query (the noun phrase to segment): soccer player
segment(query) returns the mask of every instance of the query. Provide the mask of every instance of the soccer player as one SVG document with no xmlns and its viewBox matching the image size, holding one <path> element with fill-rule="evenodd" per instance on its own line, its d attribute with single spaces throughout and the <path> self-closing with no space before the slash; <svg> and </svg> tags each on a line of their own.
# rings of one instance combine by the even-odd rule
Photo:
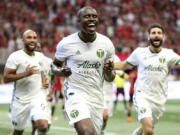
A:
<svg viewBox="0 0 180 135">
<path fill-rule="evenodd" d="M 128 74 L 123 71 L 116 71 L 116 75 L 114 81 L 117 87 L 116 92 L 116 98 L 114 102 L 114 110 L 115 112 L 118 101 L 118 98 L 119 94 L 122 94 L 123 98 L 123 101 L 125 112 L 127 112 L 127 105 L 125 97 L 125 93 L 124 89 L 125 83 L 127 80 L 129 76 L 128 75 Z"/>
<path fill-rule="evenodd" d="M 133 134 L 134 135 L 153 135 L 154 125 L 159 119 L 162 116 L 167 98 L 167 78 L 169 71 L 169 69 L 173 66 L 180 66 L 180 56 L 170 49 L 164 48 L 162 46 L 165 39 L 165 31 L 163 27 L 159 24 L 153 24 L 149 26 L 148 31 L 148 40 L 149 46 L 144 48 L 139 47 L 135 50 L 133 52 L 127 59 L 126 61 L 115 63 L 115 67 L 113 67 L 117 70 L 122 70 L 126 68 L 130 65 L 135 66 L 137 66 L 138 72 L 138 76 L 135 84 L 134 103 L 138 114 L 138 118 L 141 123 L 141 128 L 136 129 Z"/>
<path fill-rule="evenodd" d="M 52 66 L 52 71 L 57 75 L 65 77 L 64 88 L 65 100 L 65 111 L 69 120 L 69 123 L 74 125 L 75 128 L 78 135 L 101 135 L 102 120 L 104 103 L 103 100 L 103 90 L 102 88 L 104 79 L 109 82 L 113 81 L 115 76 L 113 71 L 112 62 L 114 57 L 115 51 L 114 47 L 110 39 L 100 33 L 96 32 L 96 28 L 98 24 L 98 16 L 97 12 L 94 8 L 90 7 L 84 7 L 78 11 L 78 20 L 80 28 L 80 31 L 66 37 L 58 43 L 57 48 L 55 55 L 55 59 Z M 110 66 L 112 68 L 107 68 Z"/>
<path fill-rule="evenodd" d="M 35 123 L 38 129 L 39 135 L 46 135 L 46 134 L 48 127 L 47 115 L 48 115 L 45 110 L 47 109 L 47 104 L 46 99 L 42 95 L 44 94 L 43 89 L 48 87 L 48 83 L 42 82 L 43 78 L 41 74 L 42 62 L 42 60 L 44 56 L 40 53 L 35 51 L 38 40 L 36 32 L 32 30 L 28 30 L 23 33 L 23 35 L 24 49 L 20 50 L 17 51 L 12 53 L 7 60 L 5 67 L 4 74 L 4 79 L 5 83 L 11 82 L 15 82 L 14 89 L 13 98 L 11 107 L 12 111 L 11 110 L 13 128 L 14 128 L 12 135 L 22 135 L 25 128 L 26 123 L 29 117 L 34 116 Z"/>
<path fill-rule="evenodd" d="M 51 67 L 52 59 L 44 55 L 43 59 L 42 60 L 43 65 L 42 68 L 42 72 L 43 78 L 48 79 L 46 80 L 42 80 L 44 81 L 48 81 L 49 83 L 48 88 L 47 88 L 43 90 L 44 94 L 45 97 L 48 105 L 48 108 L 46 109 L 48 116 L 48 130 L 49 130 L 51 123 L 51 104 L 53 92 L 52 85 L 53 87 L 54 77 L 54 76 L 51 71 Z M 38 131 L 36 126 L 35 124 L 34 117 L 32 114 L 32 130 L 31 135 L 38 135 Z M 36 49 L 35 51 L 42 52 L 41 49 L 41 45 L 42 44 L 38 43 L 37 42 Z"/>
<path fill-rule="evenodd" d="M 112 82 L 104 81 L 103 86 L 104 100 L 104 104 L 103 119 L 103 123 L 102 128 L 101 135 L 104 135 L 105 134 L 105 130 L 107 123 L 107 122 L 110 116 L 111 117 L 113 114 L 113 84 Z M 114 60 L 114 62 L 118 62 L 120 61 L 119 57 L 115 55 Z"/>
</svg>

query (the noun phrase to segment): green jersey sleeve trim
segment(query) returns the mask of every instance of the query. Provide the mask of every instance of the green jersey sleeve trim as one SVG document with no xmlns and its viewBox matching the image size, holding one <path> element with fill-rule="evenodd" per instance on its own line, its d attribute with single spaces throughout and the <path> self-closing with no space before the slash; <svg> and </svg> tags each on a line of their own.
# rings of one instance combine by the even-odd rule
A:
<svg viewBox="0 0 180 135">
<path fill-rule="evenodd" d="M 137 67 L 137 65 L 135 65 L 127 61 L 128 64 L 134 67 Z"/>
<path fill-rule="evenodd" d="M 178 60 L 175 65 L 178 66 L 180 66 L 180 60 Z"/>
</svg>

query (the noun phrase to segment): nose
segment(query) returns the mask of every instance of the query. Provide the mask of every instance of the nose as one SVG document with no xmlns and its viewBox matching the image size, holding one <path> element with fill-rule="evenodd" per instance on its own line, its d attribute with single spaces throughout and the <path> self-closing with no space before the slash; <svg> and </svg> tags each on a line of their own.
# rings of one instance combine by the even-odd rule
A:
<svg viewBox="0 0 180 135">
<path fill-rule="evenodd" d="M 89 19 L 90 20 L 95 20 L 95 19 L 92 14 L 91 16 L 90 14 Z"/>
</svg>

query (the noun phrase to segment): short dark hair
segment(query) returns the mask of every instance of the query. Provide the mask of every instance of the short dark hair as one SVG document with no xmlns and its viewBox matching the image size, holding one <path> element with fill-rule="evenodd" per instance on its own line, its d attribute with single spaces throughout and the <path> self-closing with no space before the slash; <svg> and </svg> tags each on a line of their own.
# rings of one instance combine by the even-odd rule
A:
<svg viewBox="0 0 180 135">
<path fill-rule="evenodd" d="M 165 33 L 165 29 L 164 28 L 161 24 L 155 23 L 153 24 L 151 24 L 148 28 L 148 33 L 150 34 L 152 28 L 160 28 L 161 29 L 163 33 Z"/>
<path fill-rule="evenodd" d="M 84 7 L 78 10 L 80 11 L 77 12 L 77 16 L 79 20 L 80 19 L 82 12 L 87 9 L 92 9 L 96 11 L 96 9 L 92 7 L 88 6 L 86 6 Z"/>
</svg>

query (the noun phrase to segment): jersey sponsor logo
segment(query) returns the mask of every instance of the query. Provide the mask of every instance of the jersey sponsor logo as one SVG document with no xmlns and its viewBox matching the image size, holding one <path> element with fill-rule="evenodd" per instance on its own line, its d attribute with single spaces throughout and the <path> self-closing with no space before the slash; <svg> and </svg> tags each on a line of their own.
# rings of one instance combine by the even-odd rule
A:
<svg viewBox="0 0 180 135">
<path fill-rule="evenodd" d="M 42 103 L 41 105 L 40 105 L 42 110 L 45 110 L 46 109 L 46 105 Z"/>
<path fill-rule="evenodd" d="M 160 63 L 165 63 L 166 61 L 166 59 L 164 58 L 159 58 Z"/>
<path fill-rule="evenodd" d="M 145 108 L 141 108 L 140 113 L 143 114 L 148 110 Z"/>
<path fill-rule="evenodd" d="M 104 50 L 100 49 L 98 49 L 96 53 L 99 58 L 102 58 L 103 57 L 105 53 L 104 54 Z"/>
<path fill-rule="evenodd" d="M 77 118 L 79 114 L 79 111 L 77 110 L 73 110 L 70 112 L 70 116 L 73 118 Z"/>
<path fill-rule="evenodd" d="M 144 70 L 151 71 L 162 71 L 163 69 L 164 68 L 160 66 L 156 67 L 151 66 L 153 65 L 148 65 L 148 66 L 144 68 Z"/>
<path fill-rule="evenodd" d="M 76 68 L 85 68 L 85 69 L 89 68 L 93 68 L 98 69 L 101 65 L 101 63 L 100 62 L 90 63 L 90 61 L 85 61 L 82 63 L 78 64 L 78 67 Z"/>
</svg>

